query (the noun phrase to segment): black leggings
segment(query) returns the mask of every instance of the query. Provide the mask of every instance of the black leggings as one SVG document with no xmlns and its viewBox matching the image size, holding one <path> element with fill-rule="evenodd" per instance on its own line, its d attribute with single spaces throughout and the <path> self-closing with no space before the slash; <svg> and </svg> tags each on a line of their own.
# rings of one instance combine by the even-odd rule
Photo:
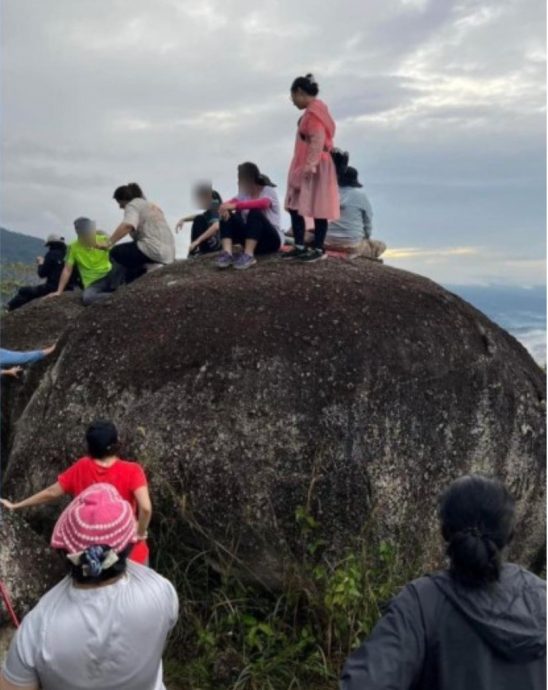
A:
<svg viewBox="0 0 548 690">
<path fill-rule="evenodd" d="M 255 254 L 262 254 L 273 253 L 279 251 L 281 244 L 280 236 L 275 227 L 271 224 L 262 211 L 254 209 L 249 211 L 246 219 L 242 216 L 241 212 L 237 212 L 231 215 L 228 221 L 221 220 L 220 227 L 221 239 L 230 239 L 235 243 L 245 245 L 245 240 L 255 240 L 257 243 Z"/>
<path fill-rule="evenodd" d="M 305 222 L 304 217 L 294 210 L 289 210 L 291 218 L 291 223 L 296 246 L 304 246 L 305 242 Z M 314 247 L 323 250 L 328 227 L 328 223 L 327 219 L 319 219 L 315 218 L 314 221 L 315 226 L 314 237 Z"/>
<path fill-rule="evenodd" d="M 130 283 L 146 273 L 145 264 L 153 263 L 151 259 L 142 252 L 135 241 L 131 241 L 117 245 L 111 250 L 110 255 L 111 259 L 118 264 L 123 267 L 125 274 L 125 282 Z"/>
<path fill-rule="evenodd" d="M 15 296 L 8 302 L 7 310 L 12 311 L 21 307 L 31 301 L 42 297 L 56 291 L 57 286 L 46 283 L 35 285 L 36 286 L 24 286 L 20 288 Z"/>
</svg>

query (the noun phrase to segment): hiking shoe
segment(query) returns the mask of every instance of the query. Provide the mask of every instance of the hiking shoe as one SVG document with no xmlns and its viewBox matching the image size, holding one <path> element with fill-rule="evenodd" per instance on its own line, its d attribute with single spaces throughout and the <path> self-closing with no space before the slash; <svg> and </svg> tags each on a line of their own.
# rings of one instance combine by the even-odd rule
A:
<svg viewBox="0 0 548 690">
<path fill-rule="evenodd" d="M 234 264 L 234 259 L 232 254 L 226 251 L 222 251 L 217 259 L 216 264 L 219 269 L 225 269 L 230 267 Z"/>
<path fill-rule="evenodd" d="M 324 250 L 315 248 L 314 249 L 310 249 L 300 256 L 296 257 L 299 261 L 307 263 L 311 263 L 327 259 L 327 255 Z"/>
<path fill-rule="evenodd" d="M 307 248 L 303 247 L 294 246 L 291 250 L 282 253 L 281 258 L 284 259 L 295 259 L 300 257 L 307 253 Z"/>
<path fill-rule="evenodd" d="M 252 256 L 244 252 L 242 252 L 237 258 L 234 262 L 234 268 L 238 270 L 245 270 L 256 264 L 257 262 L 254 256 Z"/>
</svg>

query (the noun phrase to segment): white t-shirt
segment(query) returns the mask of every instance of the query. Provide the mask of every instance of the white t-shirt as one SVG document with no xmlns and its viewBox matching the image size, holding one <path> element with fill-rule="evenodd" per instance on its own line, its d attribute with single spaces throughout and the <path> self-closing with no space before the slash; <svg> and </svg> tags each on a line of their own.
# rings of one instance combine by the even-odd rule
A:
<svg viewBox="0 0 548 690">
<path fill-rule="evenodd" d="M 128 562 L 127 573 L 114 584 L 92 589 L 81 589 L 74 586 L 70 577 L 65 578 L 44 596 L 33 610 L 25 617 L 12 642 L 3 670 L 4 677 L 14 685 L 25 686 L 39 684 L 42 690 L 165 690 L 163 679 L 162 656 L 168 633 L 176 623 L 178 615 L 178 598 L 173 586 L 166 579 L 147 567 Z"/>
<path fill-rule="evenodd" d="M 154 262 L 165 264 L 173 262 L 175 258 L 175 240 L 163 213 L 158 206 L 142 198 L 137 198 L 128 203 L 125 208 L 123 222 L 135 228 L 131 233 L 132 238 L 136 241 L 140 250 Z"/>
</svg>

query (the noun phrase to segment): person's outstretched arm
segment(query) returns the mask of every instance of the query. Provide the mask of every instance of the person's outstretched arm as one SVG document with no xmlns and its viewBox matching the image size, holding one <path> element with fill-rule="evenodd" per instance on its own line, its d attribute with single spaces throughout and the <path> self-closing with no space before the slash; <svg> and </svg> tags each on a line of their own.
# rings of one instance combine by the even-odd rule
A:
<svg viewBox="0 0 548 690">
<path fill-rule="evenodd" d="M 9 510 L 18 510 L 24 508 L 37 506 L 56 501 L 58 499 L 65 493 L 59 482 L 56 482 L 47 488 L 22 501 L 14 503 L 5 499 L 0 499 L 0 504 L 5 508 Z"/>
<path fill-rule="evenodd" d="M 148 486 L 145 485 L 135 490 L 134 494 L 138 508 L 138 537 L 142 539 L 146 538 L 148 527 L 150 523 L 152 514 L 152 506 Z"/>
<path fill-rule="evenodd" d="M 109 242 L 103 246 L 99 244 L 99 248 L 107 250 L 134 230 L 134 226 L 128 223 L 122 222 L 116 229 L 110 238 Z"/>
<path fill-rule="evenodd" d="M 347 660 L 342 672 L 340 690 L 411 690 L 422 670 L 425 654 L 425 634 L 422 622 L 422 615 L 417 593 L 408 585 L 391 603 L 387 612 L 376 625 L 370 636 Z"/>
<path fill-rule="evenodd" d="M 21 352 L 3 349 L 0 349 L 0 363 L 1 367 L 14 367 L 34 363 L 43 359 L 53 352 L 56 346 L 53 346 L 42 350 L 24 351 Z"/>
<path fill-rule="evenodd" d="M 70 280 L 74 269 L 74 264 L 65 263 L 65 265 L 60 277 L 58 287 L 56 291 L 46 295 L 44 299 L 45 299 L 62 295 L 66 288 L 66 287 Z"/>
<path fill-rule="evenodd" d="M 196 213 L 181 218 L 177 223 L 175 227 L 176 233 L 179 233 L 182 229 L 185 223 L 193 221 L 200 214 Z"/>
</svg>

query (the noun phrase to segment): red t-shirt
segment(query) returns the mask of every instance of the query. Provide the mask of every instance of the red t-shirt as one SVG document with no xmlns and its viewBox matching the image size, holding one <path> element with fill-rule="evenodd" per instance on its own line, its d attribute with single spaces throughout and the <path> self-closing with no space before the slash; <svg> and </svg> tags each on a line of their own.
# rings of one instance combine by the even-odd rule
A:
<svg viewBox="0 0 548 690">
<path fill-rule="evenodd" d="M 64 492 L 74 497 L 78 495 L 91 485 L 99 483 L 107 483 L 113 485 L 118 491 L 123 499 L 127 500 L 132 506 L 133 510 L 137 514 L 137 505 L 135 497 L 135 490 L 147 485 L 146 475 L 141 465 L 137 463 L 118 459 L 108 467 L 102 466 L 90 457 L 83 457 L 77 461 L 63 473 L 58 476 L 58 481 Z M 148 562 L 148 547 L 144 541 L 139 541 L 135 546 L 130 556 L 131 560 L 141 563 Z"/>
</svg>

